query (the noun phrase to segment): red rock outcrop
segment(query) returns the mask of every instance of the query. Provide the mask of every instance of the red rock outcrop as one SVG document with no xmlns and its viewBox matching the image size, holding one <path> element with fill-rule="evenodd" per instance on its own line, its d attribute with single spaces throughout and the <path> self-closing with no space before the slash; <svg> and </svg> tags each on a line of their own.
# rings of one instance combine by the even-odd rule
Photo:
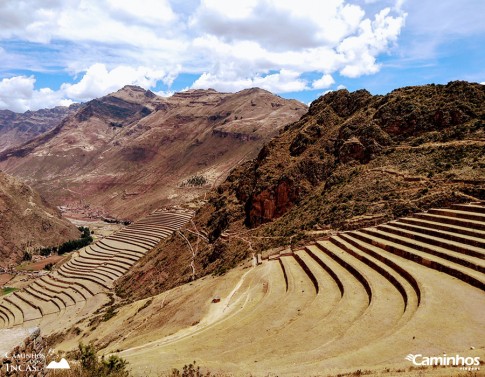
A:
<svg viewBox="0 0 485 377">
<path fill-rule="evenodd" d="M 364 145 L 360 142 L 358 138 L 352 137 L 344 142 L 342 146 L 339 151 L 339 158 L 342 163 L 346 163 L 352 160 L 357 160 L 355 161 L 363 162 L 365 158 L 365 149 Z"/>
<path fill-rule="evenodd" d="M 252 196 L 247 203 L 247 215 L 246 222 L 251 228 L 271 221 L 281 216 L 289 210 L 294 205 L 295 201 L 298 197 L 298 191 L 291 181 L 283 180 L 275 186 L 265 189 L 261 192 Z"/>
</svg>

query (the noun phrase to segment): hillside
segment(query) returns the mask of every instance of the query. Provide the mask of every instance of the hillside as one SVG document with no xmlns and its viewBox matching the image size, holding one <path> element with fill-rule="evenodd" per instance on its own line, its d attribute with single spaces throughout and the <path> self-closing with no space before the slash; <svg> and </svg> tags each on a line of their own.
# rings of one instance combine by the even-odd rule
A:
<svg viewBox="0 0 485 377">
<path fill-rule="evenodd" d="M 86 103 L 73 115 L 68 117 L 58 126 L 21 147 L 8 150 L 0 154 L 0 167 L 12 174 L 24 178 L 55 204 L 66 206 L 90 216 L 112 216 L 132 219 L 162 205 L 185 202 L 200 195 L 222 180 L 235 165 L 244 160 L 255 157 L 262 145 L 287 123 L 298 120 L 306 111 L 306 106 L 294 100 L 286 100 L 260 89 L 250 89 L 235 93 L 219 93 L 213 90 L 191 90 L 163 98 L 138 87 L 126 86 L 117 92 Z"/>
<path fill-rule="evenodd" d="M 208 196 L 208 203 L 200 209 L 185 235 L 196 251 L 195 266 L 196 276 L 224 272 L 255 252 L 299 242 L 330 234 L 339 229 L 353 229 L 371 225 L 430 208 L 485 198 L 485 89 L 484 85 L 461 82 L 452 82 L 447 85 L 431 85 L 398 89 L 384 96 L 374 96 L 363 89 L 352 93 L 344 90 L 329 93 L 313 102 L 307 114 L 298 121 L 286 126 L 279 135 L 264 146 L 256 158 L 235 169 L 221 185 Z M 118 285 L 118 294 L 127 297 L 146 297 L 192 279 L 191 254 L 186 241 L 180 237 L 172 237 L 144 258 Z M 167 250 L 184 250 L 175 255 Z"/>
<path fill-rule="evenodd" d="M 16 113 L 9 110 L 0 110 L 0 152 L 10 148 L 17 147 L 46 132 L 54 128 L 67 116 L 74 113 L 80 106 L 80 104 L 74 104 L 68 107 L 59 106 L 51 109 L 43 109 L 35 111 L 27 111 L 24 113 Z"/>
<path fill-rule="evenodd" d="M 79 232 L 76 227 L 66 220 L 62 218 L 58 210 L 49 205 L 41 196 L 30 187 L 12 177 L 0 172 L 0 267 L 19 262 L 26 250 L 50 246 L 56 246 L 68 240 L 79 238 Z"/>
<path fill-rule="evenodd" d="M 50 273 L 0 301 L 0 329 L 24 323 L 39 326 L 51 347 L 70 361 L 77 356 L 78 343 L 92 344 L 104 355 L 117 354 L 127 361 L 132 376 L 174 376 L 183 374 L 170 373 L 173 367 L 183 369 L 186 376 L 202 376 L 206 373 L 187 373 L 183 366 L 194 362 L 211 371 L 211 376 L 345 376 L 478 376 L 485 353 L 485 293 L 485 201 L 434 209 L 375 226 L 339 233 L 324 240 L 314 240 L 293 250 L 285 249 L 255 264 L 244 263 L 221 276 L 207 276 L 143 300 L 122 303 L 110 294 L 111 284 L 160 239 L 179 229 L 193 215 L 189 212 L 159 211 L 72 255 L 70 260 Z M 453 360 L 420 364 L 425 356 L 445 356 L 453 356 Z M 0 330 L 0 346 L 6 336 Z"/>
</svg>

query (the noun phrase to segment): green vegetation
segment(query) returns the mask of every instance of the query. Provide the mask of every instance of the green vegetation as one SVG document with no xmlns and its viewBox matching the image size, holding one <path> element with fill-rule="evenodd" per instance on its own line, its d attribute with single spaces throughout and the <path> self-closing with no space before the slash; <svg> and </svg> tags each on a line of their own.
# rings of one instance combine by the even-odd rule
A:
<svg viewBox="0 0 485 377">
<path fill-rule="evenodd" d="M 71 369 L 64 371 L 57 371 L 56 376 L 65 377 L 129 377 L 130 375 L 127 369 L 128 362 L 119 356 L 112 355 L 107 358 L 103 355 L 100 359 L 97 355 L 97 349 L 93 344 L 85 345 L 80 343 L 77 352 L 74 352 L 73 358 L 79 362 L 77 363 L 71 363 Z"/>
<path fill-rule="evenodd" d="M 59 246 L 49 247 L 43 248 L 39 250 L 39 254 L 43 256 L 47 256 L 52 253 L 56 253 L 59 255 L 61 255 L 71 251 L 77 250 L 83 247 L 87 246 L 93 242 L 92 233 L 88 227 L 81 226 L 77 228 L 81 231 L 81 237 L 76 240 L 71 240 L 67 241 Z"/>
<path fill-rule="evenodd" d="M 112 306 L 110 306 L 107 310 L 105 314 L 104 315 L 102 320 L 105 322 L 112 318 L 116 315 L 116 308 Z"/>
<path fill-rule="evenodd" d="M 199 187 L 204 185 L 207 184 L 208 181 L 206 177 L 202 175 L 194 175 L 186 180 L 185 182 L 184 180 L 183 186 L 188 186 Z"/>
<path fill-rule="evenodd" d="M 110 355 L 107 359 L 104 355 L 100 357 L 96 356 L 98 351 L 93 344 L 85 345 L 80 343 L 77 350 L 68 356 L 70 360 L 74 359 L 78 363 L 70 362 L 71 370 L 57 371 L 56 376 L 61 377 L 129 377 L 128 362 L 124 359 L 115 355 Z M 174 368 L 167 376 L 172 377 L 210 377 L 215 375 L 208 372 L 203 373 L 200 366 L 197 366 L 195 361 L 187 365 L 180 370 Z"/>
<path fill-rule="evenodd" d="M 182 371 L 179 370 L 174 368 L 169 376 L 170 377 L 208 377 L 213 376 L 210 372 L 206 372 L 205 374 L 201 371 L 200 366 L 196 366 L 196 361 L 192 361 L 194 362 L 189 364 L 183 367 Z"/>
<path fill-rule="evenodd" d="M 2 290 L 1 295 L 6 295 L 13 292 L 17 290 L 17 288 L 11 287 L 3 287 Z"/>
<path fill-rule="evenodd" d="M 70 251 L 77 250 L 88 245 L 94 241 L 91 235 L 91 232 L 88 227 L 81 226 L 77 228 L 81 231 L 81 237 L 77 240 L 71 240 L 66 242 L 59 247 L 57 253 L 60 255 Z"/>
</svg>

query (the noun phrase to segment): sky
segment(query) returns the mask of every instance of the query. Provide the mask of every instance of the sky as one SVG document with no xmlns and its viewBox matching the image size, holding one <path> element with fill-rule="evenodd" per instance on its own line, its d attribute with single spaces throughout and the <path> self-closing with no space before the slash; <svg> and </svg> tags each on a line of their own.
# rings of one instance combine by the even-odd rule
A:
<svg viewBox="0 0 485 377">
<path fill-rule="evenodd" d="M 365 88 L 373 94 L 385 94 L 399 87 L 432 83 L 444 84 L 455 79 L 485 83 L 485 0 L 176 0 L 0 0 L 0 108 L 20 112 L 86 101 L 111 93 L 128 84 L 141 86 L 163 96 L 169 96 L 178 91 L 210 88 L 226 92 L 233 92 L 252 87 L 260 87 L 286 98 L 294 98 L 307 104 L 329 91 L 345 88 L 351 91 Z"/>
</svg>

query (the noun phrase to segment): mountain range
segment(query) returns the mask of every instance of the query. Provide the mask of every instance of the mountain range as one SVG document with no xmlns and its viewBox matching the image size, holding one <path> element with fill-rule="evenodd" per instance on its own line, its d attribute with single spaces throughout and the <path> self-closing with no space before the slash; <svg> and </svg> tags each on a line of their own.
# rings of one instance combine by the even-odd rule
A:
<svg viewBox="0 0 485 377">
<path fill-rule="evenodd" d="M 27 111 L 23 113 L 16 113 L 9 110 L 0 110 L 0 152 L 10 148 L 17 147 L 46 132 L 57 126 L 65 117 L 72 114 L 80 108 L 81 104 L 73 104 L 68 107 L 59 106 L 51 109 L 43 109 L 35 111 Z"/>
<path fill-rule="evenodd" d="M 287 124 L 298 120 L 307 110 L 306 105 L 294 100 L 287 100 L 260 89 L 250 89 L 235 93 L 220 93 L 213 90 L 190 90 L 164 98 L 136 86 L 126 86 L 117 92 L 81 105 L 77 111 L 64 117 L 57 126 L 21 145 L 4 150 L 0 155 L 0 168 L 30 184 L 55 205 L 82 210 L 87 216 L 110 216 L 125 219 L 133 219 L 162 205 L 186 202 L 199 196 L 224 179 L 232 168 L 241 162 L 255 157 L 262 145 Z"/>
</svg>

